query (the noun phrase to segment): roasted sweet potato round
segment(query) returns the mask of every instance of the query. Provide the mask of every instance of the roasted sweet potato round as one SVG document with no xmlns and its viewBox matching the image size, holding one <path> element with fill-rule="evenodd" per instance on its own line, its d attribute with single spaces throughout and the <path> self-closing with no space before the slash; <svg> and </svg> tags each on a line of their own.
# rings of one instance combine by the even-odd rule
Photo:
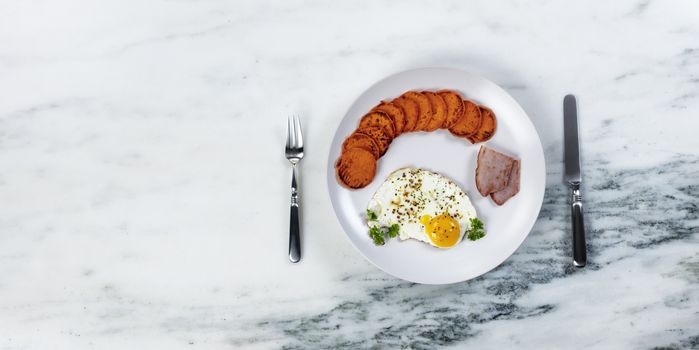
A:
<svg viewBox="0 0 699 350">
<path fill-rule="evenodd" d="M 354 148 L 343 151 L 335 166 L 337 178 L 340 184 L 351 189 L 355 189 L 362 188 L 371 183 L 376 173 L 376 160 L 370 152 L 361 148 Z"/>
<path fill-rule="evenodd" d="M 405 118 L 403 110 L 401 107 L 391 102 L 383 101 L 371 110 L 374 111 L 382 112 L 389 116 L 393 120 L 395 134 L 394 137 L 396 137 L 402 133 L 405 125 Z"/>
<path fill-rule="evenodd" d="M 372 126 L 378 126 L 383 128 L 387 135 L 392 139 L 396 136 L 395 130 L 393 125 L 393 121 L 385 112 L 372 111 L 363 116 L 359 123 L 359 128 L 367 127 Z"/>
<path fill-rule="evenodd" d="M 477 143 L 484 142 L 492 138 L 496 131 L 497 125 L 495 114 L 488 108 L 483 106 L 479 106 L 482 118 L 482 122 L 478 130 L 473 134 L 466 137 L 472 143 Z"/>
<path fill-rule="evenodd" d="M 446 118 L 447 114 L 447 107 L 445 102 L 440 95 L 434 92 L 428 91 L 424 91 L 421 93 L 425 95 L 429 98 L 432 108 L 432 117 L 425 129 L 427 131 L 434 131 L 440 128 L 444 122 Z"/>
<path fill-rule="evenodd" d="M 484 142 L 492 138 L 497 128 L 497 123 L 493 110 L 462 98 L 458 92 L 451 90 L 442 90 L 437 92 L 425 91 L 409 91 L 390 101 L 382 101 L 368 113 L 362 117 L 356 130 L 343 141 L 341 154 L 335 164 L 337 179 L 340 184 L 351 189 L 362 188 L 370 184 L 375 176 L 378 159 L 386 153 L 393 139 L 404 133 L 412 131 L 434 131 L 440 128 L 449 130 L 453 135 L 467 139 L 472 143 Z"/>
<path fill-rule="evenodd" d="M 375 140 L 371 137 L 365 134 L 357 133 L 355 132 L 345 139 L 342 145 L 342 150 L 343 152 L 349 149 L 356 148 L 361 148 L 366 150 L 370 152 L 377 159 L 380 157 L 381 153 L 379 146 Z"/>
<path fill-rule="evenodd" d="M 388 136 L 388 135 L 382 127 L 378 126 L 368 126 L 366 127 L 361 127 L 356 130 L 355 133 L 364 134 L 370 137 L 375 141 L 379 148 L 379 157 L 386 153 L 386 151 L 392 141 L 392 138 Z"/>
<path fill-rule="evenodd" d="M 467 100 L 463 100 L 464 112 L 461 117 L 453 126 L 449 128 L 449 131 L 456 136 L 462 137 L 466 137 L 472 135 L 477 131 L 480 126 L 482 118 L 480 109 L 476 104 L 472 102 Z"/>
<path fill-rule="evenodd" d="M 425 95 L 419 92 L 411 91 L 404 93 L 404 96 L 409 99 L 414 100 L 418 104 L 419 108 L 419 115 L 417 123 L 414 130 L 417 131 L 426 131 L 429 123 L 432 118 L 432 106 L 429 98 Z"/>
<path fill-rule="evenodd" d="M 403 110 L 405 119 L 405 124 L 402 130 L 403 133 L 406 132 L 414 131 L 419 117 L 419 107 L 417 103 L 413 100 L 407 98 L 402 96 L 392 100 L 392 104 L 399 106 Z"/>
<path fill-rule="evenodd" d="M 463 101 L 460 95 L 454 91 L 448 90 L 442 90 L 437 93 L 444 99 L 447 109 L 447 114 L 446 118 L 441 127 L 445 129 L 448 129 L 454 125 L 459 119 L 462 115 L 464 111 L 464 106 Z"/>
</svg>

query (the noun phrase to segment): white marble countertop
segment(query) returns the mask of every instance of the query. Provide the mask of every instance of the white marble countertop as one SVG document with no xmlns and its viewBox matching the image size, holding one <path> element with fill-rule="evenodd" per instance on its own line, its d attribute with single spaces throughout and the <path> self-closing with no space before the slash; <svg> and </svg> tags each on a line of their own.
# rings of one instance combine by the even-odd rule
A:
<svg viewBox="0 0 699 350">
<path fill-rule="evenodd" d="M 611 2 L 491 1 L 404 2 L 372 1 L 322 2 L 122 1 L 37 1 L 0 2 L 0 349 L 251 348 L 434 348 L 444 346 L 490 349 L 590 349 L 699 348 L 699 148 L 699 2 L 624 1 Z M 444 286 L 425 286 L 402 282 L 376 269 L 353 250 L 332 213 L 324 179 L 328 148 L 335 128 L 353 100 L 372 83 L 392 73 L 421 66 L 455 67 L 475 72 L 503 86 L 528 112 L 541 136 L 547 157 L 548 187 L 539 221 L 518 251 L 496 270 L 470 282 Z M 565 186 L 561 183 L 562 137 L 561 102 L 565 93 L 575 93 L 580 101 L 590 266 L 576 271 L 571 265 Z M 287 260 L 289 167 L 282 154 L 287 114 L 302 115 L 308 152 L 303 164 L 303 261 L 295 266 Z"/>
</svg>

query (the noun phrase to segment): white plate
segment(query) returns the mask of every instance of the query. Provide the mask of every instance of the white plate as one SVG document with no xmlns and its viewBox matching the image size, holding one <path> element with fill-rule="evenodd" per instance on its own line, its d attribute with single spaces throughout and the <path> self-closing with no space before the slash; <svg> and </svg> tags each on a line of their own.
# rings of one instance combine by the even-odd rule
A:
<svg viewBox="0 0 699 350">
<path fill-rule="evenodd" d="M 540 140 L 534 126 L 520 105 L 504 90 L 487 79 L 458 70 L 439 68 L 426 68 L 407 71 L 390 76 L 372 86 L 355 101 L 339 125 L 330 149 L 327 168 L 327 184 L 332 204 L 337 217 L 349 239 L 364 257 L 387 273 L 408 281 L 429 284 L 446 284 L 468 280 L 484 274 L 506 260 L 526 238 L 536 220 L 543 201 L 545 186 L 545 160 Z M 446 89 L 460 91 L 464 97 L 491 108 L 497 117 L 497 130 L 495 135 L 486 145 L 521 159 L 521 188 L 518 194 L 500 207 L 478 193 L 475 184 L 476 157 L 480 145 L 474 145 L 443 130 L 429 133 L 418 132 L 401 135 L 393 141 L 387 152 L 379 161 L 375 180 L 364 189 L 351 191 L 339 185 L 336 180 L 334 164 L 340 152 L 342 142 L 356 127 L 360 118 L 381 100 L 394 98 L 409 90 Z M 442 174 L 452 179 L 467 192 L 479 216 L 484 222 L 487 235 L 476 242 L 465 240 L 452 249 L 442 250 L 417 241 L 391 239 L 383 246 L 375 246 L 369 237 L 365 219 L 365 212 L 368 201 L 390 172 L 408 166 L 428 169 Z"/>
</svg>

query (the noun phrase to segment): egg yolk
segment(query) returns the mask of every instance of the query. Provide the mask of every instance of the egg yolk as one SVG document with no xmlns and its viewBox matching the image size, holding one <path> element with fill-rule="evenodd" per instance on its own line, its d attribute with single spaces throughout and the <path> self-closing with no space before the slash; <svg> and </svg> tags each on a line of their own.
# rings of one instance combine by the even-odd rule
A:
<svg viewBox="0 0 699 350">
<path fill-rule="evenodd" d="M 427 235 L 434 245 L 441 248 L 446 248 L 454 246 L 458 241 L 460 234 L 460 230 L 459 223 L 452 217 L 446 214 L 442 214 L 433 218 L 429 215 L 423 215 L 420 219 L 420 223 L 424 224 Z"/>
</svg>

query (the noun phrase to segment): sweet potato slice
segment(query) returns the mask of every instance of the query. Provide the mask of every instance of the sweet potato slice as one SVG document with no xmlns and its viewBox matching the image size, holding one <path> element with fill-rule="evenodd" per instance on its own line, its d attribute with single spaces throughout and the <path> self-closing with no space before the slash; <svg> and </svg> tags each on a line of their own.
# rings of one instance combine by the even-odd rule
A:
<svg viewBox="0 0 699 350">
<path fill-rule="evenodd" d="M 353 148 L 343 151 L 335 166 L 338 182 L 342 185 L 351 189 L 357 189 L 362 188 L 371 183 L 376 173 L 376 160 L 370 152 L 361 148 Z"/>
<path fill-rule="evenodd" d="M 463 99 L 464 111 L 461 117 L 449 130 L 453 135 L 461 137 L 467 137 L 477 132 L 481 124 L 482 117 L 480 108 L 475 103 Z"/>
<path fill-rule="evenodd" d="M 383 101 L 371 110 L 374 111 L 382 112 L 389 116 L 392 120 L 394 125 L 395 137 L 402 133 L 406 122 L 404 113 L 401 107 L 391 102 Z"/>
<path fill-rule="evenodd" d="M 483 106 L 479 106 L 482 117 L 482 122 L 478 130 L 473 134 L 466 137 L 472 143 L 477 143 L 484 142 L 492 138 L 496 131 L 497 125 L 495 114 L 488 108 Z"/>
<path fill-rule="evenodd" d="M 414 130 L 417 131 L 426 131 L 429 123 L 432 118 L 432 106 L 429 98 L 425 95 L 421 93 L 413 91 L 411 91 L 404 93 L 405 97 L 414 101 L 418 104 L 419 108 L 419 115 L 417 123 Z"/>
<path fill-rule="evenodd" d="M 437 93 L 442 97 L 446 104 L 447 113 L 446 118 L 441 127 L 444 129 L 448 129 L 454 125 L 461 117 L 464 112 L 464 106 L 463 101 L 460 95 L 454 91 L 448 90 L 442 90 Z"/>
<path fill-rule="evenodd" d="M 379 146 L 375 140 L 372 137 L 365 134 L 357 133 L 355 132 L 345 139 L 342 145 L 342 151 L 344 152 L 349 149 L 356 148 L 361 148 L 366 150 L 370 152 L 377 159 L 380 157 L 381 153 Z"/>
<path fill-rule="evenodd" d="M 371 112 L 363 116 L 359 123 L 359 128 L 367 127 L 372 126 L 378 126 L 384 129 L 387 135 L 392 139 L 396 136 L 395 131 L 393 124 L 393 120 L 385 113 L 376 111 Z"/>
<path fill-rule="evenodd" d="M 432 108 L 433 115 L 431 119 L 426 127 L 426 131 L 434 131 L 440 128 L 444 122 L 446 118 L 447 114 L 447 107 L 445 102 L 440 95 L 434 92 L 428 91 L 421 92 L 428 97 L 430 101 Z"/>
<path fill-rule="evenodd" d="M 403 110 L 405 119 L 405 124 L 401 132 L 407 132 L 414 131 L 420 114 L 418 103 L 413 100 L 407 98 L 402 96 L 392 100 L 392 104 L 399 106 Z"/>
<path fill-rule="evenodd" d="M 392 138 L 388 136 L 388 135 L 382 127 L 378 126 L 369 126 L 365 127 L 361 127 L 356 130 L 355 133 L 362 134 L 366 135 L 370 137 L 375 141 L 379 148 L 379 157 L 384 155 L 389 146 L 392 141 Z"/>
</svg>

